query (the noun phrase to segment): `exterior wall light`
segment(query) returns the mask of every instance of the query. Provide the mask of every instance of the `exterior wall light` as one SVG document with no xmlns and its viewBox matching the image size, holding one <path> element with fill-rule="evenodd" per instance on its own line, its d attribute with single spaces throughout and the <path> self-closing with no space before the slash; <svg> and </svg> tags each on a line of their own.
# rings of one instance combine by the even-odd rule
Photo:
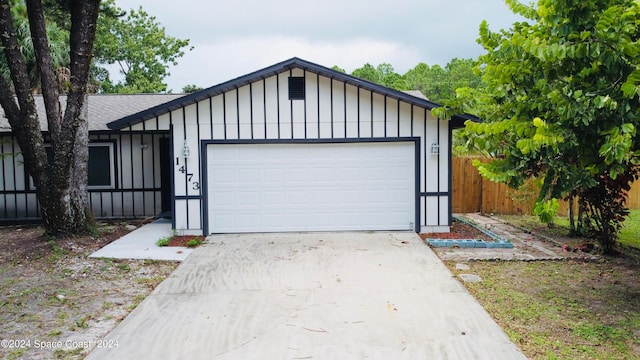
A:
<svg viewBox="0 0 640 360">
<path fill-rule="evenodd" d="M 431 146 L 431 154 L 433 155 L 437 155 L 439 154 L 440 146 L 438 143 L 434 142 L 433 142 Z"/>
<path fill-rule="evenodd" d="M 185 142 L 182 148 L 182 157 L 186 159 L 189 158 L 190 154 L 190 149 L 187 143 Z"/>
</svg>

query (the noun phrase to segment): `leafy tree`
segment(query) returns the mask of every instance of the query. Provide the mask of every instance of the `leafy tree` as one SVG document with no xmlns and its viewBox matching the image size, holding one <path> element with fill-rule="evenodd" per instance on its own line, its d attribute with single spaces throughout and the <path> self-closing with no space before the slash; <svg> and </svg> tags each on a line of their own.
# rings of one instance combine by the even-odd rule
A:
<svg viewBox="0 0 640 360">
<path fill-rule="evenodd" d="M 409 87 L 412 89 L 420 91 L 431 100 L 436 102 L 440 102 L 450 97 L 446 93 L 455 94 L 455 89 L 450 88 L 447 74 L 445 70 L 439 65 L 430 66 L 424 63 L 419 63 L 417 66 L 410 70 L 404 75 Z"/>
<path fill-rule="evenodd" d="M 185 93 L 191 93 L 203 90 L 203 88 L 193 84 L 191 85 L 187 85 L 182 88 L 182 92 Z"/>
<path fill-rule="evenodd" d="M 554 199 L 577 197 L 579 206 L 578 225 L 574 230 L 584 229 L 599 241 L 604 252 L 614 252 L 618 232 L 627 213 L 625 202 L 631 181 L 638 178 L 640 146 L 636 132 L 640 122 L 640 60 L 640 7 L 635 0 L 539 0 L 537 5 L 525 6 L 514 0 L 505 0 L 511 10 L 529 20 L 513 24 L 511 29 L 498 32 L 490 31 L 486 22 L 481 24 L 479 42 L 487 52 L 479 58 L 485 88 L 459 90 L 459 97 L 449 103 L 449 111 L 465 111 L 479 116 L 485 121 L 481 124 L 467 123 L 471 144 L 493 155 L 494 161 L 477 165 L 482 175 L 495 181 L 504 182 L 517 189 L 527 178 L 538 178 L 542 183 L 535 211 L 542 217 L 555 210 Z M 435 112 L 442 117 L 448 110 L 440 109 Z"/>
<path fill-rule="evenodd" d="M 177 59 L 184 55 L 184 48 L 189 45 L 189 40 L 182 40 L 167 35 L 164 28 L 157 22 L 155 17 L 150 15 L 141 8 L 129 11 L 126 15 L 120 16 L 123 12 L 120 8 L 116 7 L 113 0 L 107 0 L 103 7 L 110 9 L 99 19 L 95 49 L 95 57 L 98 65 L 109 64 L 117 64 L 120 72 L 125 79 L 115 84 L 104 71 L 97 71 L 101 76 L 101 91 L 112 93 L 152 93 L 163 92 L 167 91 L 167 85 L 162 81 L 169 75 L 168 66 L 177 64 Z"/>
<path fill-rule="evenodd" d="M 408 85 L 402 75 L 396 73 L 392 65 L 385 63 L 380 64 L 376 67 L 374 67 L 368 63 L 362 67 L 355 69 L 352 73 L 353 76 L 379 84 L 398 90 L 409 90 Z"/>
<path fill-rule="evenodd" d="M 456 97 L 455 89 L 462 88 L 471 88 L 476 89 L 483 86 L 482 80 L 479 71 L 475 71 L 476 60 L 470 59 L 462 59 L 454 58 L 444 67 L 448 75 L 448 80 L 450 84 L 449 88 L 453 90 L 453 94 L 448 94 L 444 100 L 449 100 Z"/>
<path fill-rule="evenodd" d="M 404 76 L 401 75 L 395 72 L 393 66 L 387 63 L 383 63 L 378 65 L 376 69 L 379 74 L 379 81 L 382 85 L 398 90 L 407 90 L 409 89 Z"/>
<path fill-rule="evenodd" d="M 455 58 L 443 68 L 438 65 L 430 66 L 424 63 L 420 63 L 403 75 L 396 73 L 392 65 L 385 63 L 379 64 L 376 68 L 368 63 L 361 67 L 354 70 L 351 75 L 398 90 L 419 90 L 431 100 L 437 102 L 443 102 L 455 99 L 457 88 L 466 87 L 474 88 L 482 86 L 481 78 L 474 70 L 475 61 L 471 59 L 459 59 Z M 334 69 L 343 70 L 334 65 Z"/>
<path fill-rule="evenodd" d="M 450 101 L 456 98 L 456 89 L 464 87 L 476 88 L 482 85 L 480 75 L 476 74 L 474 70 L 475 61 L 471 59 L 462 59 L 454 58 L 443 68 L 438 65 L 430 66 L 424 63 L 419 64 L 404 75 L 409 88 L 420 91 L 433 101 L 440 103 Z"/>
<path fill-rule="evenodd" d="M 429 72 L 431 68 L 428 64 L 421 62 L 411 69 L 404 74 L 405 79 L 408 85 L 414 90 L 418 90 L 422 91 L 424 86 L 429 80 Z"/>
<path fill-rule="evenodd" d="M 53 154 L 53 165 L 49 165 L 44 145 L 44 140 L 36 109 L 26 56 L 22 51 L 18 29 L 20 22 L 14 10 L 20 5 L 18 1 L 0 0 L 0 31 L 5 65 L 9 71 L 9 78 L 0 75 L 0 103 L 21 149 L 27 171 L 34 180 L 44 223 L 48 232 L 53 235 L 83 233 L 89 231 L 91 224 L 87 188 L 88 126 L 81 113 L 85 98 L 100 0 L 69 0 L 67 7 L 61 6 L 70 16 L 69 47 L 69 77 L 67 103 L 63 113 L 59 101 L 59 91 L 45 18 L 43 6 L 40 0 L 26 0 L 26 9 L 35 59 L 35 66 L 39 74 Z"/>
<path fill-rule="evenodd" d="M 357 68 L 350 74 L 361 79 L 376 83 L 381 84 L 381 75 L 379 71 L 369 63 L 366 63 L 363 67 Z"/>
<path fill-rule="evenodd" d="M 70 0 L 43 0 L 43 4 L 44 12 L 48 27 L 55 27 L 57 24 L 57 29 L 63 34 L 67 34 L 67 39 L 55 39 L 50 36 L 50 42 L 52 47 L 64 47 L 68 48 L 68 34 L 70 30 L 70 19 L 68 11 Z M 109 80 L 109 71 L 105 68 L 98 65 L 94 61 L 91 66 L 90 73 L 90 77 L 87 91 L 91 93 L 98 92 L 104 82 L 106 88 L 110 88 L 114 85 L 105 82 Z M 100 24 L 107 21 L 116 21 L 121 17 L 125 16 L 126 12 L 116 6 L 113 0 L 101 1 L 98 22 Z M 64 70 L 68 64 L 68 55 L 67 62 L 60 70 Z M 100 43 L 100 39 L 96 38 L 96 43 Z"/>
<path fill-rule="evenodd" d="M 27 71 L 29 75 L 30 85 L 34 92 L 39 92 L 40 82 L 40 77 L 36 61 L 35 51 L 31 37 L 27 12 L 25 1 L 13 1 L 13 5 L 11 10 L 15 20 L 15 28 L 19 45 L 27 67 Z M 46 22 L 46 32 L 49 38 L 49 46 L 51 53 L 52 63 L 58 79 L 60 91 L 64 90 L 65 83 L 68 82 L 68 78 L 69 52 L 69 35 L 68 31 L 62 30 L 54 24 Z M 6 79 L 10 79 L 10 72 L 4 54 L 0 53 L 0 71 Z"/>
<path fill-rule="evenodd" d="M 166 91 L 166 86 L 163 82 L 168 73 L 168 66 L 176 63 L 177 59 L 183 55 L 182 48 L 188 45 L 188 40 L 179 40 L 165 35 L 164 30 L 152 17 L 140 10 L 128 15 L 127 12 L 116 6 L 114 0 L 108 0 L 101 3 L 98 24 L 98 32 L 95 43 L 96 61 L 92 62 L 88 92 L 120 92 L 125 93 Z M 43 0 L 43 9 L 45 15 L 54 65 L 62 87 L 68 80 L 68 39 L 70 28 L 69 5 L 71 0 Z M 32 49 L 24 0 L 14 0 L 15 5 L 12 10 L 18 23 L 16 26 L 21 44 L 34 84 L 39 82 Z M 120 73 L 126 76 L 123 81 L 113 84 L 109 72 L 103 65 L 116 63 L 128 70 Z M 129 69 L 132 65 L 136 70 Z M 128 77 L 125 73 L 131 73 Z"/>
</svg>

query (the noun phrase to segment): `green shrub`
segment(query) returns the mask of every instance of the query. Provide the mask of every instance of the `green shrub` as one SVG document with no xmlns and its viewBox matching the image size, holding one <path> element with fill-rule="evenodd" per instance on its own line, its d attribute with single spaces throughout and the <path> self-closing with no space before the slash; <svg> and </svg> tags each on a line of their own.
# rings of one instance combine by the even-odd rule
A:
<svg viewBox="0 0 640 360">
<path fill-rule="evenodd" d="M 203 242 L 203 241 L 202 237 L 198 236 L 188 241 L 186 245 L 187 245 L 187 247 L 193 248 L 198 246 L 202 244 Z"/>
<path fill-rule="evenodd" d="M 168 246 L 172 237 L 172 236 L 170 237 L 164 237 L 160 239 L 156 242 L 156 245 L 160 247 L 164 247 Z"/>
</svg>

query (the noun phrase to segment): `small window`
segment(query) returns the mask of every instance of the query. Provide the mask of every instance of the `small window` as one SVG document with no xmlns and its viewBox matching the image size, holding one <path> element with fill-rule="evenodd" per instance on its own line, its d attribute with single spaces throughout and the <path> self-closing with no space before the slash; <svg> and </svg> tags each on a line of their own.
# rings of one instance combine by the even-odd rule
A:
<svg viewBox="0 0 640 360">
<path fill-rule="evenodd" d="M 110 189 L 115 188 L 113 143 L 89 143 L 88 176 L 88 185 L 90 189 Z"/>
<path fill-rule="evenodd" d="M 305 77 L 289 77 L 289 100 L 305 100 Z"/>
<path fill-rule="evenodd" d="M 87 170 L 88 174 L 88 189 L 115 189 L 114 143 L 110 142 L 101 142 L 99 143 L 89 143 L 89 147 L 88 166 Z M 45 143 L 45 149 L 49 163 L 53 163 L 53 154 L 51 145 Z M 31 177 L 29 177 L 32 191 L 36 189 Z"/>
</svg>

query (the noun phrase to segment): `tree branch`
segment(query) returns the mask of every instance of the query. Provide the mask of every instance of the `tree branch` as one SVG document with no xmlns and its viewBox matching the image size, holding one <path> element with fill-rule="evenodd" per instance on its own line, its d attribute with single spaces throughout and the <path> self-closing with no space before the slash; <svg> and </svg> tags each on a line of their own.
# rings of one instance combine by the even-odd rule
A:
<svg viewBox="0 0 640 360">
<path fill-rule="evenodd" d="M 27 67 L 24 59 L 20 50 L 21 48 L 18 42 L 11 11 L 11 6 L 7 0 L 0 0 L 0 35 L 5 55 L 17 98 L 20 108 L 23 109 L 26 102 L 33 102 L 33 97 L 29 95 L 31 91 Z"/>
<path fill-rule="evenodd" d="M 48 129 L 54 143 L 55 143 L 60 132 L 61 112 L 58 97 L 57 84 L 50 52 L 48 38 L 41 0 L 27 0 L 27 10 L 32 40 L 36 59 L 36 63 L 40 73 L 42 93 L 48 122 Z"/>
<path fill-rule="evenodd" d="M 11 7 L 8 0 L 0 0 L 0 38 L 7 64 L 13 84 L 13 89 L 4 78 L 0 80 L 0 102 L 8 119 L 14 134 L 21 149 L 28 173 L 33 177 L 41 201 L 46 201 L 47 190 L 49 186 L 48 165 L 41 129 L 33 97 L 31 93 L 27 67 L 19 45 L 11 11 Z"/>
<path fill-rule="evenodd" d="M 67 103 L 60 129 L 60 135 L 56 151 L 54 151 L 54 164 L 52 178 L 53 183 L 63 183 L 68 176 L 73 162 L 72 160 L 78 136 L 78 130 L 81 122 L 88 120 L 81 117 L 81 111 L 84 104 L 96 31 L 100 0 L 71 0 L 69 7 L 71 15 L 70 46 L 70 88 L 67 98 Z M 83 127 L 85 132 L 87 127 Z"/>
<path fill-rule="evenodd" d="M 70 81 L 70 89 L 67 101 L 67 106 L 63 121 L 63 131 L 74 134 L 77 127 L 74 123 L 80 114 L 81 107 L 84 103 L 89 74 L 98 16 L 100 0 L 72 0 L 70 5 L 71 17 L 70 46 L 70 70 L 71 74 Z"/>
</svg>

